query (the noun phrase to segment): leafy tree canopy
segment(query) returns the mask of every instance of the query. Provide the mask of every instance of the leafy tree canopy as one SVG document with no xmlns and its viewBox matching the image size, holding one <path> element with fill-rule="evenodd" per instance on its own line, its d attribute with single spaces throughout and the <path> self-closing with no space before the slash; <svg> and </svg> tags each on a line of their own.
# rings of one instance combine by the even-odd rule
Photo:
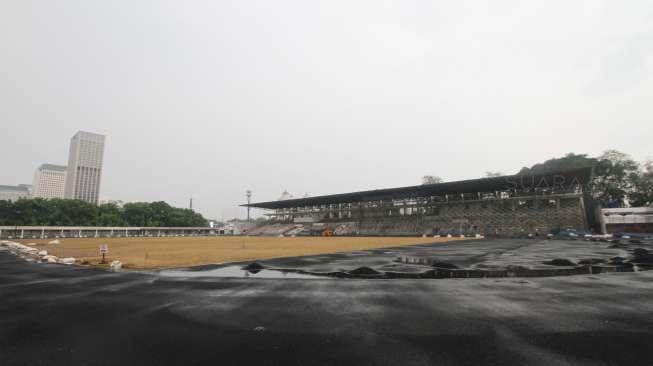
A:
<svg viewBox="0 0 653 366">
<path fill-rule="evenodd" d="M 444 182 L 443 181 L 442 177 L 430 175 L 426 175 L 422 177 L 422 185 L 435 184 Z"/>
<path fill-rule="evenodd" d="M 164 202 L 142 202 L 128 203 L 121 207 L 113 203 L 108 203 L 97 206 L 80 200 L 62 199 L 49 199 L 35 198 L 33 199 L 20 199 L 15 202 L 5 201 L 0 201 L 0 225 L 7 226 L 112 226 L 147 226 L 158 227 L 162 226 L 177 227 L 181 226 L 196 227 L 207 225 L 207 220 L 200 214 L 189 209 L 175 208 Z"/>
<path fill-rule="evenodd" d="M 585 154 L 580 154 L 568 153 L 563 157 L 550 159 L 542 163 L 535 164 L 531 168 L 523 167 L 517 174 L 541 174 L 572 169 L 597 165 L 598 159 L 589 157 Z"/>
</svg>

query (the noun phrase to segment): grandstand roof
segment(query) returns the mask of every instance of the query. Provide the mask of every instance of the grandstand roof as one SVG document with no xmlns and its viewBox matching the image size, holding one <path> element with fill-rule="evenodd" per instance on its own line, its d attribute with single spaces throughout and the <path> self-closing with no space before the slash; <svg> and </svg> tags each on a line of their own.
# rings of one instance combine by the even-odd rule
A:
<svg viewBox="0 0 653 366">
<path fill-rule="evenodd" d="M 537 188 L 568 187 L 576 185 L 586 185 L 590 180 L 593 173 L 592 166 L 583 168 L 540 174 L 526 174 L 484 178 L 442 183 L 373 190 L 355 192 L 275 201 L 261 202 L 241 205 L 241 206 L 268 209 L 275 209 L 305 206 L 329 204 L 357 202 L 377 199 L 423 197 L 435 195 L 501 191 L 524 188 Z"/>
</svg>

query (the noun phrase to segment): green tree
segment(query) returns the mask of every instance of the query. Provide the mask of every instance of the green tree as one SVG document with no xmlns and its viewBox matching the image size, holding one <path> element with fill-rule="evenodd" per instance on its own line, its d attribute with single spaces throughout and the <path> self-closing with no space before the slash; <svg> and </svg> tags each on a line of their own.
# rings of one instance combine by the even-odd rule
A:
<svg viewBox="0 0 653 366">
<path fill-rule="evenodd" d="M 531 168 L 525 167 L 520 170 L 518 174 L 543 174 L 553 172 L 568 170 L 585 167 L 594 166 L 598 164 L 598 159 L 589 157 L 585 154 L 579 154 L 569 153 L 562 157 L 550 159 L 542 163 L 535 164 Z"/>
<path fill-rule="evenodd" d="M 149 203 L 143 202 L 135 202 L 133 203 L 126 203 L 123 207 L 123 216 L 126 225 L 131 226 L 150 226 L 152 219 L 152 215 Z"/>
<path fill-rule="evenodd" d="M 15 206 L 12 201 L 4 200 L 0 200 L 0 225 L 4 226 L 8 226 L 19 225 L 19 219 L 16 213 Z"/>
<path fill-rule="evenodd" d="M 42 225 L 48 225 L 48 217 L 50 213 L 51 207 L 45 199 L 39 198 L 34 199 L 20 199 L 15 202 L 15 211 L 21 219 L 21 225 L 37 226 Z"/>
<path fill-rule="evenodd" d="M 50 208 L 46 221 L 47 221 L 48 225 L 57 226 L 90 225 L 94 225 L 97 213 L 97 207 L 94 205 L 84 201 L 77 200 L 52 198 L 46 201 Z"/>
<path fill-rule="evenodd" d="M 98 206 L 98 216 L 96 224 L 99 226 L 124 226 L 125 223 L 121 209 L 117 204 L 113 203 L 108 203 Z"/>
<path fill-rule="evenodd" d="M 441 177 L 430 175 L 426 175 L 422 177 L 422 185 L 436 184 L 444 182 L 443 181 L 443 179 Z"/>
<path fill-rule="evenodd" d="M 113 203 L 104 204 L 97 206 L 93 204 L 79 200 L 63 199 L 48 199 L 36 198 L 34 199 L 21 199 L 15 202 L 5 201 L 0 201 L 0 225 L 10 226 L 15 225 L 44 226 L 137 226 L 207 226 L 207 220 L 200 214 L 188 209 L 175 208 L 162 201 L 149 203 L 145 202 L 128 203 L 121 207 Z"/>
<path fill-rule="evenodd" d="M 633 189 L 629 196 L 629 203 L 633 206 L 637 207 L 642 206 L 649 206 L 653 205 L 653 161 L 648 160 L 642 164 L 643 168 L 633 181 Z"/>
<path fill-rule="evenodd" d="M 580 154 L 568 153 L 564 157 L 550 159 L 542 163 L 536 164 L 529 168 L 525 167 L 520 170 L 519 174 L 541 174 L 592 166 L 594 167 L 594 180 L 590 183 L 590 188 L 593 193 L 594 198 L 604 207 L 620 207 L 624 206 L 630 193 L 632 192 L 635 181 L 639 174 L 639 166 L 629 155 L 615 150 L 607 150 L 603 154 L 596 158 L 588 157 L 587 154 Z"/>
<path fill-rule="evenodd" d="M 603 207 L 624 207 L 629 193 L 633 190 L 634 183 L 637 179 L 640 171 L 639 164 L 628 155 L 615 150 L 608 150 L 598 157 L 598 163 L 595 168 L 595 178 L 593 184 L 594 197 L 600 202 Z"/>
<path fill-rule="evenodd" d="M 152 226 L 169 226 L 169 219 L 170 213 L 174 208 L 169 205 L 166 202 L 160 201 L 156 202 L 152 202 L 150 205 L 151 218 L 151 222 Z"/>
</svg>

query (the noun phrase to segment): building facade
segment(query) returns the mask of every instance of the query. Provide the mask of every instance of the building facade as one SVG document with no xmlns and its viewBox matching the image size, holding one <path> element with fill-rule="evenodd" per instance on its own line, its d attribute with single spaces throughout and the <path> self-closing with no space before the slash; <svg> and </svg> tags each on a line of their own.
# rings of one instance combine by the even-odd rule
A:
<svg viewBox="0 0 653 366">
<path fill-rule="evenodd" d="M 67 173 L 67 167 L 65 166 L 50 164 L 43 164 L 35 171 L 32 196 L 42 198 L 64 198 L 66 177 Z"/>
<path fill-rule="evenodd" d="M 65 187 L 65 198 L 76 199 L 81 200 L 98 205 L 102 173 L 105 136 L 98 134 L 81 131 L 78 131 L 71 139 Z"/>
<path fill-rule="evenodd" d="M 21 185 L 15 186 L 0 185 L 0 201 L 10 201 L 14 202 L 22 198 L 31 198 L 31 185 L 21 184 Z"/>
<path fill-rule="evenodd" d="M 631 233 L 653 233 L 653 207 L 633 207 L 629 208 L 612 208 L 602 209 L 603 218 L 607 232 L 612 233 L 628 232 Z"/>
</svg>

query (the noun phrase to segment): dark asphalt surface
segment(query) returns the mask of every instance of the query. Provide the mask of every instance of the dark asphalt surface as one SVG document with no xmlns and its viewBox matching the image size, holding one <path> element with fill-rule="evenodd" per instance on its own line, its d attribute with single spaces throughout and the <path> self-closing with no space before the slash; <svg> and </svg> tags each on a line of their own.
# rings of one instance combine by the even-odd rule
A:
<svg viewBox="0 0 653 366">
<path fill-rule="evenodd" d="M 29 263 L 0 249 L 0 365 L 394 365 L 566 365 L 653 365 L 653 271 L 539 278 L 417 280 L 299 279 L 168 277 L 150 273 L 123 272 L 117 273 L 63 265 Z M 524 246 L 508 244 L 507 249 Z"/>
<path fill-rule="evenodd" d="M 354 252 L 317 255 L 259 261 L 260 263 L 270 267 L 301 269 L 314 272 L 346 271 L 362 266 L 367 266 L 380 271 L 400 271 L 423 270 L 424 266 L 412 266 L 398 263 L 394 260 L 400 256 L 435 258 L 442 262 L 450 263 L 463 268 L 473 269 L 482 268 L 504 268 L 509 265 L 517 265 L 529 268 L 552 268 L 541 262 L 557 258 L 564 258 L 576 262 L 583 259 L 594 258 L 607 259 L 618 256 L 628 257 L 629 253 L 625 248 L 613 248 L 612 243 L 584 241 L 532 239 L 491 240 L 471 240 L 377 249 Z M 653 249 L 653 245 L 646 243 L 628 245 L 633 248 L 641 246 Z"/>
</svg>

